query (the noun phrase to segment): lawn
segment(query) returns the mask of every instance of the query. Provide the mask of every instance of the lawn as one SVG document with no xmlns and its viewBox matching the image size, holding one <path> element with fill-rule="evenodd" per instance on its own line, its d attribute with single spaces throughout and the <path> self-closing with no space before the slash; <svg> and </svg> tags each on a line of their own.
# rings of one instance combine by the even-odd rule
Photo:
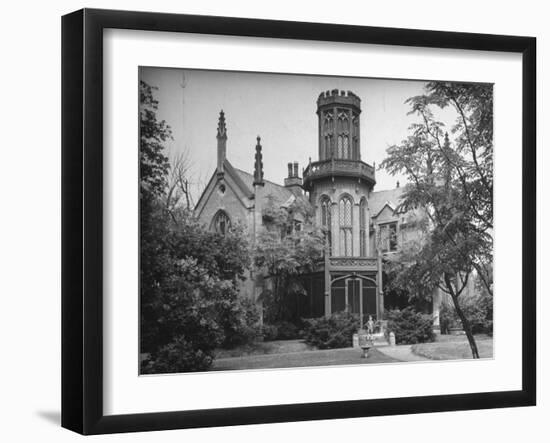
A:
<svg viewBox="0 0 550 443">
<path fill-rule="evenodd" d="M 217 358 L 215 359 L 211 370 L 217 371 L 226 370 L 262 369 L 275 368 L 310 367 L 317 366 L 348 365 L 397 362 L 398 360 L 383 354 L 375 348 L 370 350 L 368 358 L 361 358 L 361 349 L 355 348 L 345 348 L 341 349 L 320 350 L 270 354 L 241 356 L 243 357 Z"/>
<path fill-rule="evenodd" d="M 313 350 L 314 348 L 308 345 L 302 340 L 277 340 L 273 341 L 256 342 L 230 349 L 217 349 L 215 352 L 215 359 L 225 358 L 238 357 L 257 355 L 274 354 L 298 352 Z"/>
<path fill-rule="evenodd" d="M 471 350 L 465 335 L 438 335 L 435 342 L 412 345 L 412 352 L 417 355 L 434 360 L 450 360 L 471 359 L 472 355 Z M 477 335 L 475 338 L 479 353 L 481 358 L 493 358 L 493 339 L 486 335 Z"/>
</svg>

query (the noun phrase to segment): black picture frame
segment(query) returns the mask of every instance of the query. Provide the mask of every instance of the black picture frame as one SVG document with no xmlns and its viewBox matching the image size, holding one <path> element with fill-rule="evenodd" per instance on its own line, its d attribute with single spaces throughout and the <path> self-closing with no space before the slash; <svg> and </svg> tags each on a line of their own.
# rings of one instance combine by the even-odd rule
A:
<svg viewBox="0 0 550 443">
<path fill-rule="evenodd" d="M 64 16 L 62 20 L 62 426 L 83 434 L 94 434 L 281 422 L 525 406 L 536 405 L 536 80 L 536 38 L 492 35 L 310 23 L 157 13 L 83 9 Z M 522 54 L 522 160 L 523 225 L 522 238 L 522 388 L 516 391 L 494 392 L 300 404 L 286 404 L 220 409 L 177 411 L 106 416 L 103 412 L 103 300 L 102 296 L 103 272 L 103 121 L 103 30 L 108 28 L 325 41 L 418 47 L 512 52 Z"/>
</svg>

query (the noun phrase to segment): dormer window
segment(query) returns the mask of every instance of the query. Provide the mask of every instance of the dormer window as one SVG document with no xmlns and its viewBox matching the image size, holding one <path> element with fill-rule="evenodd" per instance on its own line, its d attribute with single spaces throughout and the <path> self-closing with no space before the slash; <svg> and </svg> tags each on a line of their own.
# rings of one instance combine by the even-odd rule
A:
<svg viewBox="0 0 550 443">
<path fill-rule="evenodd" d="M 397 251 L 398 246 L 397 231 L 397 222 L 383 224 L 379 226 L 380 232 L 380 248 L 382 252 L 392 252 Z"/>
</svg>

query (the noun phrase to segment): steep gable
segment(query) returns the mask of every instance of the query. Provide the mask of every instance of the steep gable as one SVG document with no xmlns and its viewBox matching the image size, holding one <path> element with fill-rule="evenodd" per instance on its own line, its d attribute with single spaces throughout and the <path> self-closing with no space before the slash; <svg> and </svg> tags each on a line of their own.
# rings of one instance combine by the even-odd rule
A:
<svg viewBox="0 0 550 443">
<path fill-rule="evenodd" d="M 244 222 L 247 217 L 247 213 L 253 205 L 253 201 L 254 195 L 252 190 L 247 187 L 230 163 L 226 160 L 224 163 L 224 175 L 219 175 L 215 170 L 195 207 L 195 215 L 202 221 L 208 224 L 212 216 L 220 209 L 233 214 Z"/>
<path fill-rule="evenodd" d="M 401 198 L 404 191 L 404 187 L 400 187 L 389 190 L 384 190 L 380 191 L 372 192 L 369 197 L 369 206 L 371 217 L 376 218 L 384 209 L 388 209 L 395 211 L 401 202 Z"/>
</svg>

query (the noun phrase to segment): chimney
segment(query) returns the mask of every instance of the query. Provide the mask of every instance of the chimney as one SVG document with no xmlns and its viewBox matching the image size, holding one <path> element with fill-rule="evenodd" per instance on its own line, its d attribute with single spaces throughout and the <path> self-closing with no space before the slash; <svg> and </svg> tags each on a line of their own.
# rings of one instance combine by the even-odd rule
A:
<svg viewBox="0 0 550 443">
<path fill-rule="evenodd" d="M 224 164 L 226 157 L 226 148 L 227 134 L 225 120 L 225 115 L 222 109 L 220 112 L 217 130 L 217 171 L 218 175 L 223 175 L 224 171 Z"/>
<path fill-rule="evenodd" d="M 293 194 L 298 195 L 302 195 L 302 178 L 299 177 L 299 166 L 297 161 L 293 163 L 288 163 L 288 177 L 284 181 L 285 187 L 289 189 Z"/>
<path fill-rule="evenodd" d="M 396 188 L 399 188 L 400 187 L 400 183 L 398 180 L 396 183 Z"/>
</svg>

